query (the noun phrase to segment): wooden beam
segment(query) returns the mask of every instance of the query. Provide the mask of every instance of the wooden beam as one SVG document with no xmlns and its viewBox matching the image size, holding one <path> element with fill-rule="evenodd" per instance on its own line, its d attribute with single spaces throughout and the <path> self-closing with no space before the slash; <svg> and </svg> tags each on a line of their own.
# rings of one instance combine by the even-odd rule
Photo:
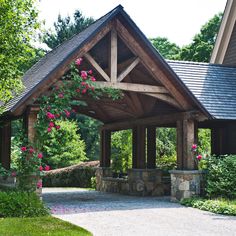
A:
<svg viewBox="0 0 236 236">
<path fill-rule="evenodd" d="M 103 88 L 103 87 L 107 87 L 117 89 L 134 92 L 147 93 L 154 94 L 158 93 L 163 94 L 168 94 L 169 92 L 162 86 L 156 86 L 141 84 L 132 83 L 128 83 L 106 82 L 96 81 L 95 83 L 99 86 Z"/>
<path fill-rule="evenodd" d="M 111 148 L 111 132 L 107 130 L 101 130 L 100 135 L 100 166 L 103 167 L 110 167 Z"/>
<path fill-rule="evenodd" d="M 117 56 L 118 52 L 117 43 L 117 33 L 113 28 L 111 31 L 111 46 L 110 61 L 110 65 L 111 69 L 110 74 L 111 81 L 113 82 L 117 81 Z"/>
<path fill-rule="evenodd" d="M 197 118 L 197 114 L 196 111 L 190 111 L 188 112 L 184 112 L 174 113 L 163 115 L 154 116 L 145 118 L 132 119 L 125 121 L 110 123 L 105 124 L 103 127 L 103 129 L 111 130 L 114 131 L 119 130 L 132 128 L 138 125 L 155 125 L 153 126 L 167 125 L 174 124 L 178 121 L 176 120 L 190 119 L 190 118 L 193 119 Z"/>
<path fill-rule="evenodd" d="M 148 126 L 147 129 L 147 168 L 150 169 L 155 169 L 156 167 L 156 127 L 154 126 Z"/>
<path fill-rule="evenodd" d="M 0 163 L 4 168 L 9 169 L 10 169 L 11 155 L 11 122 L 6 122 L 8 123 L 1 124 L 0 131 Z"/>
<path fill-rule="evenodd" d="M 33 103 L 37 97 L 49 88 L 60 78 L 71 68 L 69 66 L 71 62 L 75 60 L 76 58 L 81 57 L 86 53 L 102 39 L 111 30 L 113 26 L 113 22 L 109 22 L 105 27 L 101 29 L 98 33 L 80 48 L 79 49 L 74 51 L 66 60 L 61 63 L 50 73 L 46 77 L 43 81 L 32 90 L 32 92 L 24 101 L 17 109 L 13 111 L 14 116 L 18 116 L 22 114 L 26 107 L 28 105 Z"/>
<path fill-rule="evenodd" d="M 177 108 L 182 110 L 182 108 L 180 104 L 173 98 L 168 95 L 164 94 L 150 93 L 142 93 L 148 96 L 154 97 L 171 105 Z"/>
<path fill-rule="evenodd" d="M 103 78 L 104 80 L 109 81 L 110 81 L 110 79 L 108 75 L 106 73 L 94 59 L 89 53 L 85 53 L 84 56 L 87 60 L 95 69 Z"/>
<path fill-rule="evenodd" d="M 177 89 L 177 84 L 172 83 L 168 77 L 161 69 L 157 64 L 155 60 L 143 49 L 142 45 L 140 45 L 134 37 L 122 23 L 117 19 L 116 26 L 117 32 L 119 36 L 130 50 L 136 55 L 139 55 L 139 57 L 143 65 L 144 65 L 157 81 L 161 82 L 168 90 L 173 97 L 178 101 L 183 109 L 187 110 L 192 109 L 192 106 L 188 100 L 181 91 Z"/>
<path fill-rule="evenodd" d="M 117 81 L 120 82 L 133 70 L 140 61 L 140 60 L 139 58 L 135 58 L 133 62 L 123 71 L 122 71 L 120 75 L 118 76 Z"/>
</svg>

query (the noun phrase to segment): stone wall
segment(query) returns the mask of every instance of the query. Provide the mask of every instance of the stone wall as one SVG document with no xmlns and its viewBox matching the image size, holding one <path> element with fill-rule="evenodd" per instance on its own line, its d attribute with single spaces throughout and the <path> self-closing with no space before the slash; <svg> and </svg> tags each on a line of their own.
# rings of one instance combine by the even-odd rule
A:
<svg viewBox="0 0 236 236">
<path fill-rule="evenodd" d="M 162 171 L 157 169 L 132 169 L 128 171 L 128 176 L 126 179 L 122 178 L 112 178 L 112 173 L 111 169 L 107 168 L 98 168 L 96 172 L 96 177 L 97 185 L 96 189 L 99 191 L 109 192 L 140 196 L 162 196 L 170 194 L 170 176 L 164 176 Z"/>
<path fill-rule="evenodd" d="M 171 200 L 174 201 L 179 201 L 185 198 L 189 198 L 195 196 L 200 196 L 203 194 L 204 184 L 204 180 L 203 176 L 205 172 L 197 170 L 183 171 L 185 170 L 172 170 L 171 172 L 170 170 L 171 178 Z"/>
</svg>

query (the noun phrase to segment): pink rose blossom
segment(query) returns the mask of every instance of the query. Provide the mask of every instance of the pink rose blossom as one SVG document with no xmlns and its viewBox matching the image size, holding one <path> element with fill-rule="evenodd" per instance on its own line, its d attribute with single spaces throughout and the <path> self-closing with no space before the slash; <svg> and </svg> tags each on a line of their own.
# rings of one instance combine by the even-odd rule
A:
<svg viewBox="0 0 236 236">
<path fill-rule="evenodd" d="M 40 179 L 37 183 L 37 188 L 42 188 L 42 181 Z"/>
<path fill-rule="evenodd" d="M 84 80 L 85 79 L 87 78 L 87 72 L 85 71 L 81 71 L 81 76 Z"/>
<path fill-rule="evenodd" d="M 87 84 L 87 83 L 83 81 L 84 82 L 81 82 L 82 87 L 83 86 L 86 86 Z"/>
<path fill-rule="evenodd" d="M 50 170 L 50 166 L 46 165 L 44 169 L 45 171 L 49 171 Z"/>
<path fill-rule="evenodd" d="M 43 155 L 42 153 L 38 153 L 38 158 L 41 159 L 42 159 Z"/>
<path fill-rule="evenodd" d="M 50 122 L 49 125 L 49 127 L 54 127 L 54 123 L 52 122 Z"/>
<path fill-rule="evenodd" d="M 47 132 L 51 132 L 52 130 L 49 126 L 47 129 Z"/>
<path fill-rule="evenodd" d="M 59 128 L 60 130 L 60 125 L 58 125 L 54 127 L 58 130 Z"/>
<path fill-rule="evenodd" d="M 47 112 L 46 115 L 48 119 L 55 119 L 55 115 L 49 112 Z"/>
<path fill-rule="evenodd" d="M 43 171 L 43 167 L 41 165 L 39 168 L 40 171 Z"/>
<path fill-rule="evenodd" d="M 91 77 L 91 81 L 95 82 L 96 81 L 95 77 Z"/>
<path fill-rule="evenodd" d="M 29 153 L 32 153 L 30 154 L 34 153 L 34 150 L 31 146 L 29 149 Z"/>
<path fill-rule="evenodd" d="M 70 112 L 66 110 L 65 111 L 66 117 L 70 117 Z"/>
<path fill-rule="evenodd" d="M 80 89 L 78 87 L 76 90 L 77 93 L 80 93 Z"/>
<path fill-rule="evenodd" d="M 96 89 L 92 86 L 90 87 L 93 92 L 94 90 Z"/>
<path fill-rule="evenodd" d="M 24 152 L 27 150 L 27 147 L 23 146 L 22 148 L 21 146 L 21 151 Z"/>
<path fill-rule="evenodd" d="M 16 172 L 14 170 L 11 174 L 12 177 L 16 177 Z"/>
<path fill-rule="evenodd" d="M 75 62 L 77 66 L 80 66 L 82 62 L 82 58 L 78 58 L 78 60 L 77 58 Z"/>
<path fill-rule="evenodd" d="M 198 155 L 196 158 L 200 161 L 202 159 L 202 155 Z"/>
<path fill-rule="evenodd" d="M 82 94 L 85 94 L 87 91 L 87 89 L 83 89 L 82 92 Z"/>
<path fill-rule="evenodd" d="M 193 144 L 192 147 L 192 149 L 197 149 L 197 144 Z"/>
<path fill-rule="evenodd" d="M 88 73 L 89 74 L 91 75 L 93 72 L 92 70 L 89 70 Z"/>
<path fill-rule="evenodd" d="M 64 97 L 63 93 L 62 93 L 58 94 L 59 99 L 60 98 L 63 98 Z"/>
</svg>

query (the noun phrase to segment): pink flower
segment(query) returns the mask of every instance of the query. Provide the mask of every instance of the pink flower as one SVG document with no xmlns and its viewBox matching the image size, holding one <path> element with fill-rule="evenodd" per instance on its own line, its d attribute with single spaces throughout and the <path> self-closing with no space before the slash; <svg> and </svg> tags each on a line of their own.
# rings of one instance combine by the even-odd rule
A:
<svg viewBox="0 0 236 236">
<path fill-rule="evenodd" d="M 93 92 L 94 90 L 96 89 L 92 86 L 90 87 Z"/>
<path fill-rule="evenodd" d="M 84 82 L 81 82 L 82 87 L 83 86 L 86 86 L 87 84 L 87 83 L 83 81 Z"/>
<path fill-rule="evenodd" d="M 69 117 L 70 116 L 70 112 L 66 110 L 65 111 L 66 117 Z"/>
<path fill-rule="evenodd" d="M 62 93 L 58 94 L 59 99 L 60 98 L 63 98 L 64 97 L 63 93 Z"/>
<path fill-rule="evenodd" d="M 202 155 L 198 155 L 196 158 L 200 161 L 202 159 Z"/>
<path fill-rule="evenodd" d="M 87 89 L 83 89 L 82 92 L 82 94 L 85 94 L 87 91 Z"/>
<path fill-rule="evenodd" d="M 24 153 L 27 149 L 27 147 L 23 146 L 21 148 L 22 153 L 23 151 Z"/>
<path fill-rule="evenodd" d="M 58 118 L 60 117 L 60 114 L 55 114 L 55 117 Z"/>
<path fill-rule="evenodd" d="M 81 71 L 81 76 L 84 80 L 85 79 L 87 78 L 87 72 L 85 71 Z"/>
<path fill-rule="evenodd" d="M 41 159 L 42 159 L 43 155 L 42 153 L 38 153 L 38 158 Z"/>
<path fill-rule="evenodd" d="M 50 166 L 46 165 L 44 169 L 45 171 L 49 171 L 50 170 Z"/>
<path fill-rule="evenodd" d="M 49 112 L 47 112 L 46 115 L 48 119 L 55 119 L 55 115 Z"/>
<path fill-rule="evenodd" d="M 41 165 L 39 168 L 40 171 L 43 171 L 43 167 Z"/>
<path fill-rule="evenodd" d="M 76 90 L 77 93 L 80 93 L 80 89 L 78 87 Z"/>
<path fill-rule="evenodd" d="M 42 181 L 40 179 L 37 183 L 37 188 L 42 188 Z"/>
<path fill-rule="evenodd" d="M 197 144 L 193 144 L 192 147 L 192 149 L 197 149 Z"/>
<path fill-rule="evenodd" d="M 51 132 L 52 130 L 49 126 L 47 129 L 47 132 Z"/>
<path fill-rule="evenodd" d="M 16 172 L 14 170 L 11 174 L 12 177 L 16 177 Z"/>
<path fill-rule="evenodd" d="M 34 153 L 34 151 L 33 147 L 31 147 L 30 146 L 29 151 L 30 154 Z"/>
<path fill-rule="evenodd" d="M 78 58 L 78 60 L 77 58 L 75 62 L 77 66 L 80 66 L 82 62 L 83 59 L 82 58 Z"/>
<path fill-rule="evenodd" d="M 54 127 L 54 123 L 52 122 L 50 122 L 49 125 L 49 127 Z"/>
<path fill-rule="evenodd" d="M 96 81 L 95 77 L 91 77 L 91 81 L 95 82 Z"/>
<path fill-rule="evenodd" d="M 92 70 L 89 70 L 88 73 L 89 74 L 91 75 L 93 72 Z"/>
<path fill-rule="evenodd" d="M 60 125 L 58 125 L 54 127 L 58 130 L 59 128 L 60 130 Z"/>
</svg>

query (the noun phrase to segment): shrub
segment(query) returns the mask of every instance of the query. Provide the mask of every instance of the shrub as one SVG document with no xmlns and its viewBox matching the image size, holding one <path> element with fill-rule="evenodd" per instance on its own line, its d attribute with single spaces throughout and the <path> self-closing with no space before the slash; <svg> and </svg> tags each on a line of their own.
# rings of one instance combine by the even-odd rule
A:
<svg viewBox="0 0 236 236">
<path fill-rule="evenodd" d="M 100 166 L 99 165 L 99 161 L 93 161 L 89 162 L 86 162 L 68 167 L 45 172 L 45 176 L 43 178 L 43 186 L 48 187 L 76 187 L 91 188 L 91 178 L 95 176 L 96 167 Z"/>
<path fill-rule="evenodd" d="M 49 139 L 44 141 L 43 151 L 44 157 L 43 162 L 47 165 L 51 166 L 53 169 L 60 168 L 72 165 L 86 160 L 85 148 L 85 144 L 77 132 L 78 128 L 76 122 L 70 121 L 57 121 L 57 125 L 61 126 L 59 130 L 53 129 L 52 130 L 49 135 Z"/>
<path fill-rule="evenodd" d="M 161 157 L 157 157 L 157 167 L 160 169 L 165 170 L 169 170 L 176 169 L 177 164 L 176 157 L 177 156 L 165 156 Z"/>
<path fill-rule="evenodd" d="M 208 171 L 208 173 L 206 177 L 206 192 L 208 197 L 219 197 L 219 196 L 227 198 L 232 198 L 230 199 L 236 198 L 236 156 L 234 155 L 230 155 L 228 156 L 223 156 L 217 157 L 215 156 L 207 158 L 205 162 L 206 162 L 206 167 Z"/>
<path fill-rule="evenodd" d="M 0 217 L 35 217 L 49 215 L 49 213 L 48 209 L 44 206 L 43 202 L 39 199 L 36 193 L 30 192 L 22 192 L 9 190 L 9 191 L 0 192 Z"/>
<path fill-rule="evenodd" d="M 198 198 L 191 198 L 187 199 L 183 199 L 181 202 L 183 205 L 196 208 L 203 210 L 209 211 L 215 213 L 230 215 L 236 215 L 236 201 L 231 201 L 223 199 L 216 199 L 210 200 Z"/>
</svg>

